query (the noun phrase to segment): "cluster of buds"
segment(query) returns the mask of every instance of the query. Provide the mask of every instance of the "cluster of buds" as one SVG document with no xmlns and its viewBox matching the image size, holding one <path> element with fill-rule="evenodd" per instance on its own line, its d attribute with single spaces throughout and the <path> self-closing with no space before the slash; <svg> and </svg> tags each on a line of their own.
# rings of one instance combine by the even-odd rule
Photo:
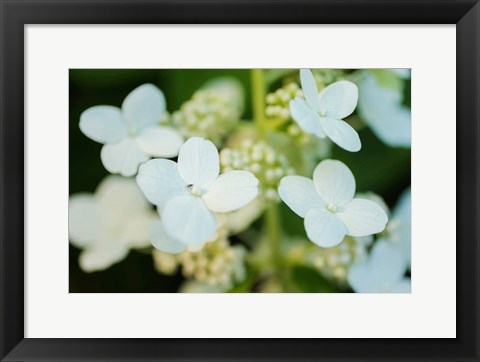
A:
<svg viewBox="0 0 480 362">
<path fill-rule="evenodd" d="M 201 88 L 193 94 L 192 98 L 183 104 L 178 111 L 174 112 L 171 117 L 171 124 L 186 138 L 197 136 L 203 137 L 212 141 L 219 147 L 223 140 L 239 121 L 242 111 L 241 91 L 230 90 L 236 86 L 230 84 Z"/>
<path fill-rule="evenodd" d="M 246 275 L 245 262 L 246 249 L 240 245 L 230 245 L 227 238 L 206 243 L 200 250 L 188 250 L 178 254 L 173 254 L 165 253 L 155 249 L 153 251 L 153 256 L 155 268 L 162 274 L 169 275 L 176 273 L 179 267 L 185 277 L 198 284 L 224 291 L 229 289 L 239 282 L 243 281 Z"/>
<path fill-rule="evenodd" d="M 303 131 L 295 121 L 291 118 L 289 105 L 290 101 L 296 97 L 303 97 L 303 92 L 299 85 L 295 82 L 291 82 L 286 85 L 267 95 L 266 100 L 266 114 L 267 118 L 276 123 L 281 129 L 285 131 L 296 146 L 308 149 L 304 154 L 306 163 L 312 162 L 314 163 L 318 162 L 318 158 L 328 158 L 330 153 L 331 143 L 328 139 L 321 139 Z M 308 159 L 311 156 L 312 160 Z"/>
<path fill-rule="evenodd" d="M 288 256 L 293 262 L 305 264 L 314 268 L 325 277 L 342 285 L 346 283 L 349 268 L 354 262 L 367 257 L 369 247 L 373 241 L 373 237 L 351 237 L 347 236 L 339 245 L 329 248 L 319 248 L 318 246 L 302 241 L 297 242 L 291 249 Z"/>
<path fill-rule="evenodd" d="M 259 195 L 262 200 L 267 201 L 279 201 L 277 190 L 280 180 L 285 176 L 295 174 L 295 169 L 290 166 L 286 156 L 276 151 L 264 141 L 260 141 L 254 142 L 250 139 L 243 140 L 238 148 L 224 148 L 220 153 L 220 161 L 223 173 L 232 170 L 244 170 L 252 172 L 257 178 L 260 186 Z"/>
<path fill-rule="evenodd" d="M 297 83 L 292 82 L 278 89 L 274 92 L 268 94 L 266 98 L 266 108 L 265 113 L 268 118 L 277 120 L 286 121 L 290 119 L 289 101 L 295 98 L 304 96 L 302 90 Z"/>
<path fill-rule="evenodd" d="M 178 256 L 174 254 L 163 252 L 157 249 L 153 248 L 152 255 L 154 263 L 155 268 L 159 273 L 167 275 L 171 275 L 175 274 L 177 270 L 179 265 Z"/>
<path fill-rule="evenodd" d="M 336 69 L 313 69 L 312 72 L 314 76 L 318 89 L 320 90 L 329 85 L 337 81 L 341 80 L 345 78 L 345 74 L 344 70 Z"/>
<path fill-rule="evenodd" d="M 214 235 L 200 247 L 190 248 L 178 254 L 165 253 L 155 249 L 153 251 L 153 256 L 155 268 L 162 274 L 171 275 L 177 272 L 180 267 L 184 276 L 199 285 L 203 285 L 210 289 L 227 290 L 245 278 L 246 274 L 244 259 L 246 254 L 246 250 L 243 246 L 239 245 L 232 246 L 228 241 L 228 236 L 230 232 L 230 227 L 228 222 L 228 218 L 221 217 L 217 217 L 218 226 Z"/>
<path fill-rule="evenodd" d="M 226 239 L 223 239 L 208 243 L 200 250 L 195 252 L 189 251 L 183 252 L 177 256 L 182 267 L 182 272 L 185 277 L 207 285 L 219 287 L 223 290 L 227 290 L 245 278 L 246 274 L 244 261 L 246 250 L 243 246 L 239 245 L 231 246 Z"/>
<path fill-rule="evenodd" d="M 368 247 L 372 241 L 372 237 L 356 238 L 347 236 L 342 243 L 335 247 L 331 248 L 316 248 L 310 259 L 315 268 L 326 277 L 342 283 L 346 282 L 349 267 L 357 260 L 360 260 L 366 257 L 368 253 Z"/>
</svg>

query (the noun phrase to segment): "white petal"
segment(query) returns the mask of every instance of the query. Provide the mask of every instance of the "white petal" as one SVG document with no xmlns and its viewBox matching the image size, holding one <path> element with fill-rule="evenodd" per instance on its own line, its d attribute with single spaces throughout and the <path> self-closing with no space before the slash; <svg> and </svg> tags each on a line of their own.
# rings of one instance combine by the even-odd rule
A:
<svg viewBox="0 0 480 362">
<path fill-rule="evenodd" d="M 386 212 L 387 216 L 391 215 L 390 214 L 390 210 L 384 199 L 379 195 L 373 192 L 363 192 L 359 193 L 356 193 L 356 198 L 365 199 L 370 200 L 376 203 Z"/>
<path fill-rule="evenodd" d="M 79 128 L 88 137 L 93 140 L 100 143 L 110 143 L 117 142 L 124 138 L 128 135 L 128 129 L 121 112 L 119 108 L 111 106 L 96 106 L 87 109 L 81 114 Z"/>
<path fill-rule="evenodd" d="M 342 119 L 347 117 L 354 111 L 358 101 L 358 88 L 354 83 L 344 80 L 329 85 L 320 92 L 318 109 L 321 111 L 325 111 L 328 117 L 336 119 Z"/>
<path fill-rule="evenodd" d="M 175 130 L 173 128 L 161 126 L 153 126 L 144 129 L 136 138 L 139 146 L 145 153 L 151 156 L 169 158 L 176 157 L 183 143 L 183 139 L 179 133 Z"/>
<path fill-rule="evenodd" d="M 378 233 L 384 230 L 388 219 L 387 215 L 380 205 L 370 200 L 356 198 L 346 205 L 337 210 L 337 215 L 345 224 L 347 228 L 347 235 L 358 237 L 370 235 Z"/>
<path fill-rule="evenodd" d="M 411 190 L 409 187 L 401 195 L 393 212 L 393 217 L 391 221 L 394 225 L 391 231 L 389 225 L 386 225 L 390 233 L 390 239 L 394 242 L 400 244 L 409 267 L 411 263 Z"/>
<path fill-rule="evenodd" d="M 370 265 L 367 261 L 362 262 L 358 262 L 354 264 L 349 268 L 348 275 L 348 282 L 354 291 L 358 293 L 377 293 L 379 285 L 376 279 L 372 277 Z"/>
<path fill-rule="evenodd" d="M 116 243 L 113 241 L 104 241 L 91 248 L 85 250 L 80 254 L 79 263 L 80 267 L 83 271 L 88 272 L 101 271 L 122 260 L 128 255 L 129 249 L 120 243 Z"/>
<path fill-rule="evenodd" d="M 92 195 L 86 194 L 77 194 L 70 197 L 69 202 L 69 212 L 68 216 L 69 224 L 69 230 L 68 228 L 70 242 L 77 247 L 82 248 L 96 240 L 102 232 L 103 222 L 103 213 L 100 205 L 96 199 Z"/>
<path fill-rule="evenodd" d="M 392 288 L 403 279 L 403 276 L 406 270 L 406 266 L 404 256 L 400 249 L 393 246 L 385 240 L 381 239 L 380 238 L 374 246 L 371 253 L 370 260 L 371 273 L 375 279 L 376 279 L 380 289 L 390 290 Z"/>
<path fill-rule="evenodd" d="M 314 169 L 313 179 L 315 187 L 318 193 L 325 202 L 326 203 L 333 203 L 337 208 L 342 205 L 345 205 L 353 199 L 355 192 L 355 180 L 353 175 L 349 168 L 342 162 L 334 160 L 324 160 Z"/>
<path fill-rule="evenodd" d="M 403 191 L 398 200 L 393 212 L 393 217 L 404 221 L 410 223 L 411 221 L 411 188 L 409 187 Z"/>
<path fill-rule="evenodd" d="M 175 239 L 185 244 L 197 244 L 205 241 L 215 232 L 216 226 L 216 220 L 213 213 L 208 210 L 201 198 L 188 195 L 189 196 L 178 196 L 168 202 L 162 210 L 162 219 L 166 232 Z"/>
<path fill-rule="evenodd" d="M 355 264 L 349 268 L 348 280 L 353 289 L 357 292 L 374 293 L 386 293 L 391 292 L 395 293 L 406 292 L 403 277 L 405 270 L 405 263 L 402 255 L 399 249 L 393 246 L 386 241 L 381 239 L 374 246 L 368 261 Z"/>
<path fill-rule="evenodd" d="M 383 87 L 378 83 L 376 77 L 368 72 L 364 72 L 359 85 L 360 89 L 359 102 L 359 113 L 362 118 L 370 126 L 377 137 L 387 144 L 393 147 L 411 147 L 411 113 L 410 109 L 402 105 L 402 98 L 401 90 Z"/>
<path fill-rule="evenodd" d="M 313 182 L 311 179 L 301 176 L 287 176 L 282 178 L 278 190 L 279 196 L 295 213 L 301 217 L 305 217 L 306 213 L 310 210 L 316 208 L 320 208 L 324 206 L 324 202 L 317 192 Z"/>
<path fill-rule="evenodd" d="M 127 177 L 135 175 L 140 164 L 148 160 L 149 158 L 138 146 L 134 140 L 130 138 L 126 138 L 118 143 L 104 145 L 101 151 L 101 159 L 104 166 L 110 173 L 119 173 L 123 176 Z"/>
<path fill-rule="evenodd" d="M 244 206 L 254 199 L 258 194 L 258 180 L 251 172 L 245 171 L 238 171 L 234 170 L 221 175 L 214 181 L 207 186 L 206 192 L 202 197 L 208 208 L 215 212 L 229 212 L 237 210 Z"/>
<path fill-rule="evenodd" d="M 313 111 L 318 112 L 318 89 L 314 77 L 312 73 L 309 69 L 300 69 L 300 76 L 301 84 L 304 96 L 309 106 Z"/>
<path fill-rule="evenodd" d="M 131 217 L 125 221 L 121 230 L 122 238 L 124 241 L 125 245 L 131 248 L 144 248 L 150 246 L 149 232 L 149 227 L 154 220 L 158 219 L 158 215 L 150 209 L 149 212 L 144 212 L 135 216 Z"/>
<path fill-rule="evenodd" d="M 122 110 L 125 118 L 130 127 L 137 131 L 149 126 L 155 125 L 159 123 L 163 115 L 166 111 L 166 104 L 164 95 L 160 89 L 151 84 L 143 84 L 135 89 L 127 95 L 122 105 Z"/>
<path fill-rule="evenodd" d="M 305 216 L 305 221 L 304 223 L 308 238 L 316 244 L 326 248 L 338 245 L 344 238 L 346 234 L 346 228 L 340 219 L 334 214 L 324 209 L 314 209 L 307 212 Z"/>
<path fill-rule="evenodd" d="M 376 109 L 374 113 L 368 114 L 361 112 L 363 117 L 376 135 L 381 140 L 386 144 L 393 147 L 398 147 L 409 148 L 411 145 L 411 111 L 408 107 L 394 105 L 388 106 L 385 104 L 380 108 Z"/>
<path fill-rule="evenodd" d="M 407 278 L 405 278 L 391 289 L 391 293 L 411 293 L 411 280 Z"/>
<path fill-rule="evenodd" d="M 161 220 L 156 220 L 152 222 L 149 228 L 149 238 L 153 246 L 157 249 L 163 252 L 174 254 L 179 253 L 186 249 L 186 245 L 175 240 L 166 233 L 165 229 Z"/>
<path fill-rule="evenodd" d="M 164 207 L 168 201 L 177 196 L 189 194 L 187 183 L 183 180 L 178 171 L 178 167 L 176 163 L 170 160 L 162 159 L 153 159 L 140 166 L 138 174 L 136 178 L 137 183 L 148 200 L 153 204 L 159 207 Z"/>
<path fill-rule="evenodd" d="M 199 187 L 203 187 L 214 181 L 219 176 L 219 157 L 218 150 L 212 142 L 199 137 L 192 137 L 184 143 L 180 150 L 178 158 L 178 170 L 183 179 L 188 183 Z"/>
<path fill-rule="evenodd" d="M 304 100 L 298 97 L 294 98 L 296 99 L 290 101 L 290 110 L 292 117 L 298 124 L 302 130 L 308 133 L 316 134 L 319 137 L 324 138 L 325 134 L 322 129 L 321 124 L 320 116 L 315 112 L 311 110 Z"/>
<path fill-rule="evenodd" d="M 331 118 L 324 117 L 320 117 L 320 123 L 323 130 L 328 137 L 335 143 L 342 148 L 348 151 L 353 152 L 358 152 L 361 148 L 361 142 L 358 134 L 349 124 L 344 121 Z"/>
<path fill-rule="evenodd" d="M 408 107 L 400 106 L 391 109 L 380 118 L 371 118 L 370 125 L 378 137 L 384 141 L 387 144 L 394 147 L 398 147 L 409 148 L 411 145 L 411 111 Z"/>
<path fill-rule="evenodd" d="M 110 214 L 114 213 L 124 215 L 123 217 L 128 217 L 132 215 L 136 215 L 148 209 L 149 205 L 139 188 L 134 179 L 115 175 L 110 175 L 103 179 L 97 188 L 95 195 L 97 199 L 108 212 Z"/>
</svg>

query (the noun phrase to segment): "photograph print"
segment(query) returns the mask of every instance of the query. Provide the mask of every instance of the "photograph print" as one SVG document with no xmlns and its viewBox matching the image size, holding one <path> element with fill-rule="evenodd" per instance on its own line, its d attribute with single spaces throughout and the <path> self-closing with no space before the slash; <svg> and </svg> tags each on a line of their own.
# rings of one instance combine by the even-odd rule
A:
<svg viewBox="0 0 480 362">
<path fill-rule="evenodd" d="M 411 69 L 69 69 L 69 293 L 411 293 Z"/>
</svg>

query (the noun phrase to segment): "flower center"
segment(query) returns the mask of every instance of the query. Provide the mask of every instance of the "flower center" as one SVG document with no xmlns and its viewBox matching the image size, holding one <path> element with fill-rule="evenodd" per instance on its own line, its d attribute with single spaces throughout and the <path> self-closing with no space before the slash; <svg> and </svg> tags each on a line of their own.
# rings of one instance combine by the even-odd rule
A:
<svg viewBox="0 0 480 362">
<path fill-rule="evenodd" d="M 202 194 L 202 189 L 194 185 L 189 185 L 188 187 L 190 191 L 193 196 L 200 197 Z"/>
<path fill-rule="evenodd" d="M 325 109 L 320 109 L 319 112 L 318 112 L 321 117 L 325 117 L 327 113 Z"/>
<path fill-rule="evenodd" d="M 336 206 L 335 204 L 330 202 L 330 204 L 329 202 L 326 206 L 327 210 L 331 212 L 335 212 L 336 210 Z"/>
<path fill-rule="evenodd" d="M 129 136 L 133 137 L 134 136 L 138 133 L 137 132 L 135 128 L 136 127 L 130 126 L 129 125 L 128 130 Z"/>
</svg>

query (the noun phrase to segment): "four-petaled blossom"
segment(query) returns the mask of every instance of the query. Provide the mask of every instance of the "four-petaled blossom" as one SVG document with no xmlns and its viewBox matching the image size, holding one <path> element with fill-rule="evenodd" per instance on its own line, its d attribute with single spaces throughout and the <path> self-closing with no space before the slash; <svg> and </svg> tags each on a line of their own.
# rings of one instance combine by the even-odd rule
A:
<svg viewBox="0 0 480 362">
<path fill-rule="evenodd" d="M 358 88 L 354 83 L 344 80 L 335 82 L 323 89 L 319 94 L 315 80 L 310 70 L 303 68 L 300 72 L 300 79 L 305 100 L 299 97 L 297 97 L 290 102 L 290 110 L 292 117 L 305 132 L 314 134 L 321 138 L 329 137 L 334 143 L 348 151 L 355 152 L 361 150 L 361 143 L 358 133 L 346 122 L 343 119 L 350 115 L 355 109 L 358 99 Z"/>
<path fill-rule="evenodd" d="M 371 254 L 368 259 L 354 264 L 350 267 L 348 275 L 348 281 L 354 291 L 361 293 L 409 293 L 411 290 L 411 279 L 404 277 L 405 271 L 405 263 L 403 254 L 400 250 L 384 240 L 380 239 L 373 248 Z"/>
<path fill-rule="evenodd" d="M 164 159 L 153 159 L 140 166 L 137 178 L 137 183 L 149 201 L 158 207 L 166 233 L 179 242 L 185 244 L 196 244 L 206 241 L 214 232 L 217 224 L 214 212 L 222 213 L 236 210 L 252 201 L 258 194 L 258 181 L 252 173 L 247 171 L 230 171 L 220 175 L 219 158 L 218 150 L 212 142 L 199 137 L 192 137 L 181 147 L 178 158 L 178 163 Z"/>
<path fill-rule="evenodd" d="M 287 176 L 282 179 L 278 190 L 281 198 L 295 213 L 305 219 L 304 223 L 308 238 L 321 247 L 332 247 L 340 243 L 346 235 L 360 237 L 374 234 L 380 232 L 385 228 L 388 218 L 384 210 L 376 203 L 370 200 L 358 198 L 354 198 L 355 190 L 355 179 L 349 168 L 340 161 L 330 160 L 324 160 L 314 169 L 313 180 L 300 176 Z"/>
<path fill-rule="evenodd" d="M 71 196 L 69 202 L 69 238 L 71 243 L 79 248 L 84 249 L 80 256 L 79 264 L 84 271 L 89 272 L 106 269 L 113 264 L 125 258 L 131 248 L 141 248 L 150 246 L 148 238 L 148 227 L 157 216 L 141 192 L 133 179 L 125 178 L 118 176 L 108 176 L 99 186 L 94 194 L 82 193 Z"/>
<path fill-rule="evenodd" d="M 83 133 L 94 141 L 104 144 L 101 153 L 101 160 L 106 169 L 111 173 L 119 173 L 124 176 L 132 176 L 136 174 L 139 165 L 153 156 L 160 157 L 176 157 L 184 140 L 177 131 L 169 127 L 158 125 L 166 112 L 166 102 L 163 94 L 158 88 L 151 84 L 144 84 L 133 90 L 124 100 L 121 108 L 105 105 L 96 106 L 89 108 L 82 113 L 80 119 L 80 128 Z"/>
</svg>

